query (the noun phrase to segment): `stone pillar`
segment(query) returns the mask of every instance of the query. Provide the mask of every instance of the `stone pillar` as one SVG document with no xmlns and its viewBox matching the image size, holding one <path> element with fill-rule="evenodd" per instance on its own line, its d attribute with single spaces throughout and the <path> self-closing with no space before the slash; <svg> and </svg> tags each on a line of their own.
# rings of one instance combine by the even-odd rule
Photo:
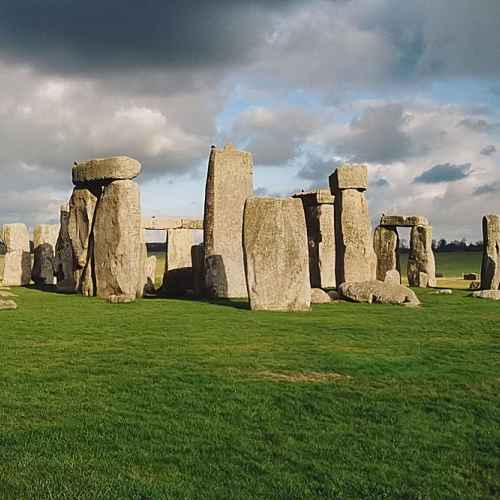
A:
<svg viewBox="0 0 500 500">
<path fill-rule="evenodd" d="M 74 257 L 73 250 L 69 233 L 69 227 L 70 211 L 69 204 L 61 206 L 60 213 L 60 229 L 55 250 L 55 271 L 57 283 L 57 290 L 66 293 L 71 293 L 76 291 L 76 286 L 74 272 Z"/>
<path fill-rule="evenodd" d="M 193 291 L 193 274 L 191 253 L 191 249 L 193 245 L 193 234 L 191 230 L 181 229 L 169 229 L 167 232 L 167 252 L 165 264 L 165 269 L 162 287 L 161 294 L 167 296 L 184 296 L 189 291 Z"/>
<path fill-rule="evenodd" d="M 193 291 L 195 295 L 199 297 L 204 295 L 205 291 L 205 281 L 204 258 L 204 247 L 203 243 L 196 245 L 191 246 L 191 257 L 193 277 Z"/>
<path fill-rule="evenodd" d="M 59 225 L 40 224 L 35 226 L 33 239 L 34 249 L 34 261 L 31 278 L 36 285 L 41 287 L 55 284 L 55 249 L 60 228 Z"/>
<path fill-rule="evenodd" d="M 416 287 L 432 287 L 436 286 L 435 268 L 435 259 L 432 247 L 432 227 L 429 225 L 418 225 L 411 228 L 410 239 L 410 250 L 408 260 L 408 280 L 409 286 Z"/>
<path fill-rule="evenodd" d="M 156 292 L 155 284 L 156 276 L 157 259 L 156 256 L 150 256 L 146 258 L 144 268 L 144 294 L 155 294 Z"/>
<path fill-rule="evenodd" d="M 15 223 L 17 224 L 7 224 L 3 226 L 2 233 L 2 238 L 5 245 L 6 251 L 4 258 L 4 263 L 3 284 L 9 286 L 25 286 L 30 284 L 32 266 L 30 250 L 30 241 L 27 227 L 23 224 Z"/>
<path fill-rule="evenodd" d="M 377 259 L 377 271 L 376 278 L 380 281 L 385 281 L 386 279 L 387 272 L 392 271 L 397 271 L 400 275 L 399 248 L 399 238 L 397 228 L 393 226 L 379 226 L 375 229 L 374 236 L 374 248 Z"/>
<path fill-rule="evenodd" d="M 228 145 L 222 150 L 212 147 L 209 161 L 205 197 L 204 226 L 204 244 L 206 267 L 206 289 L 210 296 L 226 298 L 238 298 L 247 296 L 243 258 L 242 243 L 243 213 L 246 199 L 253 195 L 253 165 L 251 153 L 236 150 L 233 145 Z"/>
<path fill-rule="evenodd" d="M 322 189 L 312 192 L 297 193 L 292 197 L 301 199 L 304 210 L 307 229 L 307 233 L 309 250 L 309 265 L 311 288 L 333 288 L 336 286 L 335 275 L 335 243 L 334 220 L 334 198 L 327 189 Z"/>
<path fill-rule="evenodd" d="M 483 238 L 483 255 L 481 273 L 481 288 L 484 290 L 500 290 L 500 215 L 485 215 L 482 220 Z"/>
<path fill-rule="evenodd" d="M 347 165 L 338 167 L 329 179 L 331 192 L 335 198 L 335 227 L 336 249 L 336 278 L 337 286 L 344 282 L 360 282 L 374 280 L 376 276 L 377 259 L 373 246 L 373 238 L 367 203 L 364 193 L 368 185 L 367 167 L 363 165 Z"/>
<path fill-rule="evenodd" d="M 306 311 L 310 309 L 311 295 L 306 223 L 302 204 L 300 200 L 291 198 L 284 199 L 272 198 L 249 198 L 246 203 L 244 214 L 244 229 L 243 236 L 246 276 L 251 310 L 288 311 Z"/>
</svg>

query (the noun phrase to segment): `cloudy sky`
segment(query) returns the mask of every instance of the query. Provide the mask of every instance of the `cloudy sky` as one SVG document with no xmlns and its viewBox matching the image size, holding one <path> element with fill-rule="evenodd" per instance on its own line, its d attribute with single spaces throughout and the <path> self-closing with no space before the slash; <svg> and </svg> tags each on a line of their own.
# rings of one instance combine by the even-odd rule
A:
<svg viewBox="0 0 500 500">
<path fill-rule="evenodd" d="M 130 155 L 143 163 L 141 182 L 144 214 L 201 216 L 209 145 L 230 142 L 253 153 L 257 194 L 286 195 L 297 190 L 326 186 L 328 176 L 341 161 L 368 163 L 371 186 L 367 193 L 374 221 L 381 213 L 426 214 L 434 225 L 434 237 L 480 239 L 481 215 L 500 212 L 500 2 L 496 0 L 249 0 L 185 1 L 145 0 L 136 3 L 117 0 L 74 2 L 67 0 L 0 0 L 0 222 L 55 222 L 59 205 L 71 195 L 71 164 L 76 160 L 119 154 Z"/>
</svg>

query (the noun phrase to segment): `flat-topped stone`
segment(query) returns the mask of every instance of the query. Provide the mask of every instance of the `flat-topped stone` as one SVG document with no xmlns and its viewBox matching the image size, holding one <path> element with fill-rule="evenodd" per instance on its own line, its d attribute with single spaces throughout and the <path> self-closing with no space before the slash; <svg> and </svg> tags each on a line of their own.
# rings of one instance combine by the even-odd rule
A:
<svg viewBox="0 0 500 500">
<path fill-rule="evenodd" d="M 350 189 L 366 190 L 368 187 L 368 174 L 366 165 L 348 164 L 350 165 L 344 165 L 337 167 L 334 173 L 329 178 L 331 192 L 334 194 L 339 190 Z"/>
<path fill-rule="evenodd" d="M 114 157 L 95 159 L 85 161 L 75 162 L 72 171 L 72 176 L 73 184 L 77 186 L 84 185 L 89 183 L 102 182 L 117 180 L 130 180 L 138 176 L 141 170 L 141 164 L 136 160 L 123 155 Z"/>
<path fill-rule="evenodd" d="M 396 226 L 405 227 L 411 227 L 421 225 L 429 225 L 429 222 L 427 218 L 423 216 L 412 216 L 390 215 L 382 215 L 380 221 L 380 226 L 387 226 L 392 227 Z"/>
<path fill-rule="evenodd" d="M 314 206 L 324 204 L 329 204 L 333 205 L 334 201 L 334 196 L 330 192 L 328 188 L 319 189 L 312 191 L 295 193 L 293 196 L 295 198 L 300 198 L 302 201 L 304 206 Z"/>
<path fill-rule="evenodd" d="M 203 219 L 173 217 L 142 217 L 142 227 L 146 230 L 157 230 L 182 229 L 203 230 Z"/>
</svg>

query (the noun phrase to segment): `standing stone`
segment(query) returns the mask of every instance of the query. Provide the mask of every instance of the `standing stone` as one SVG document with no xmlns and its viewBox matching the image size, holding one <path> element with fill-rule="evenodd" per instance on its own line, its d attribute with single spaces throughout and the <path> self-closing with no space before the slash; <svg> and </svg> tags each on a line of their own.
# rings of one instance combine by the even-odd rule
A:
<svg viewBox="0 0 500 500">
<path fill-rule="evenodd" d="M 206 266 L 206 286 L 208 294 L 215 297 L 235 298 L 247 296 L 243 258 L 242 243 L 243 211 L 246 199 L 253 195 L 253 165 L 251 153 L 236 150 L 233 145 L 228 145 L 222 150 L 212 147 L 209 161 L 205 197 L 204 226 L 204 243 Z"/>
<path fill-rule="evenodd" d="M 193 278 L 193 291 L 195 295 L 199 297 L 204 295 L 205 285 L 204 255 L 204 247 L 203 243 L 191 246 L 191 258 Z"/>
<path fill-rule="evenodd" d="M 155 294 L 156 292 L 155 284 L 156 274 L 157 260 L 156 256 L 150 256 L 146 258 L 144 268 L 144 293 L 149 294 Z"/>
<path fill-rule="evenodd" d="M 73 191 L 69 204 L 68 234 L 71 243 L 74 261 L 74 275 L 75 289 L 82 292 L 85 296 L 90 296 L 94 295 L 93 262 L 93 238 L 92 234 L 95 212 L 98 201 L 101 196 L 102 190 L 100 186 L 87 187 L 80 188 L 76 187 Z"/>
<path fill-rule="evenodd" d="M 249 198 L 245 204 L 243 240 L 248 291 L 251 310 L 288 311 L 306 311 L 310 309 L 311 299 L 311 291 L 308 264 L 309 260 L 305 219 L 302 203 L 299 199 Z"/>
<path fill-rule="evenodd" d="M 35 226 L 33 239 L 34 249 L 34 257 L 32 273 L 31 277 L 34 283 L 38 286 L 46 286 L 55 284 L 55 249 L 58 237 L 60 226 L 52 224 L 40 224 Z"/>
<path fill-rule="evenodd" d="M 481 288 L 484 290 L 500 290 L 500 215 L 485 215 L 482 220 L 483 240 L 483 253 L 481 273 Z"/>
<path fill-rule="evenodd" d="M 76 286 L 74 274 L 74 257 L 73 250 L 69 233 L 69 224 L 70 212 L 69 205 L 62 205 L 60 211 L 60 229 L 56 244 L 54 264 L 57 283 L 57 290 L 66 293 L 71 293 L 76 291 Z"/>
<path fill-rule="evenodd" d="M 310 192 L 297 193 L 292 197 L 302 199 L 306 222 L 309 251 L 309 264 L 311 288 L 334 288 L 336 284 L 335 275 L 335 243 L 334 220 L 334 198 L 327 189 L 320 189 L 316 191 Z"/>
<path fill-rule="evenodd" d="M 374 236 L 374 248 L 377 259 L 377 271 L 376 276 L 378 281 L 386 281 L 387 273 L 391 271 L 395 271 L 400 272 L 399 251 L 399 239 L 396 227 L 389 227 L 379 226 L 375 229 Z M 394 282 L 394 274 L 391 274 L 390 282 Z"/>
<path fill-rule="evenodd" d="M 167 252 L 163 282 L 162 287 L 162 295 L 173 296 L 184 296 L 189 290 L 193 291 L 193 274 L 191 253 L 191 249 L 193 245 L 193 234 L 191 230 L 179 229 L 169 229 L 167 232 Z"/>
<path fill-rule="evenodd" d="M 374 280 L 376 276 L 377 258 L 374 251 L 372 232 L 367 203 L 364 193 L 368 184 L 367 167 L 362 165 L 346 165 L 338 167 L 330 177 L 330 189 L 335 198 L 335 226 L 336 248 L 336 281 L 338 285 L 346 281 L 353 282 L 360 282 Z"/>
<path fill-rule="evenodd" d="M 418 287 L 432 287 L 436 286 L 435 266 L 435 259 L 432 247 L 432 227 L 429 225 L 421 225 L 412 227 L 410 235 L 410 251 L 408 259 L 408 280 L 409 286 Z"/>
<path fill-rule="evenodd" d="M 93 277 L 95 281 L 95 296 L 108 299 L 112 295 L 134 298 L 141 295 L 143 287 L 144 247 L 140 207 L 140 193 L 138 185 L 130 180 L 120 180 L 112 182 L 105 187 L 96 209 L 93 233 Z"/>
<path fill-rule="evenodd" d="M 18 224 L 7 224 L 3 226 L 2 233 L 2 237 L 5 247 L 6 253 L 4 257 L 4 263 L 3 284 L 7 286 L 25 286 L 30 284 L 32 264 L 31 259 L 29 234 L 26 225 L 17 223 Z"/>
</svg>

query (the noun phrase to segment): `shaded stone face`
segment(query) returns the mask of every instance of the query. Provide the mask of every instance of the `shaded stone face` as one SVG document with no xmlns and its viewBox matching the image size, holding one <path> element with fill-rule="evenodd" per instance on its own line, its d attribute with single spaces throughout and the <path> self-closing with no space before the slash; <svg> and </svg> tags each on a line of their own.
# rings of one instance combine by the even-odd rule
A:
<svg viewBox="0 0 500 500">
<path fill-rule="evenodd" d="M 193 289 L 193 274 L 191 252 L 193 244 L 193 234 L 191 230 L 179 229 L 169 229 L 167 232 L 167 252 L 163 282 L 161 290 L 161 295 L 172 296 L 184 296 L 188 291 Z"/>
<path fill-rule="evenodd" d="M 120 180 L 113 182 L 106 186 L 96 208 L 93 232 L 93 260 L 92 277 L 95 281 L 95 293 L 98 297 L 107 298 L 113 295 L 135 298 L 143 290 L 143 268 L 145 259 L 140 207 L 140 192 L 137 184 L 129 180 Z"/>
<path fill-rule="evenodd" d="M 72 170 L 72 178 L 74 186 L 79 186 L 97 183 L 103 183 L 116 180 L 130 180 L 138 176 L 141 170 L 141 165 L 137 160 L 124 156 L 118 156 L 109 158 L 95 159 L 77 162 Z"/>
<path fill-rule="evenodd" d="M 399 276 L 400 267 L 399 258 L 399 239 L 397 229 L 394 227 L 387 227 L 379 226 L 375 229 L 374 236 L 374 248 L 377 259 L 377 280 L 386 281 L 387 273 L 391 271 L 397 271 Z M 390 279 L 394 279 L 393 275 Z"/>
<path fill-rule="evenodd" d="M 3 240 L 5 246 L 6 252 L 4 259 L 4 263 L 3 284 L 9 286 L 25 286 L 29 284 L 31 279 L 32 262 L 30 251 L 30 243 L 28 229 L 24 224 L 7 224 L 3 226 L 1 239 Z"/>
<path fill-rule="evenodd" d="M 481 288 L 484 290 L 500 290 L 500 215 L 488 215 L 483 217 L 482 225 L 483 227 L 483 255 L 481 273 Z"/>
<path fill-rule="evenodd" d="M 243 259 L 242 242 L 243 214 L 246 199 L 253 195 L 253 164 L 251 154 L 237 150 L 232 146 L 226 146 L 222 151 L 212 147 L 209 161 L 205 197 L 204 226 L 204 243 L 206 266 L 206 290 L 215 297 L 228 298 L 247 297 Z"/>
<path fill-rule="evenodd" d="M 66 293 L 76 292 L 76 285 L 74 273 L 74 257 L 73 250 L 69 233 L 69 223 L 70 213 L 69 205 L 61 207 L 60 216 L 60 230 L 56 244 L 54 264 L 58 291 Z"/>
<path fill-rule="evenodd" d="M 193 277 L 193 291 L 196 297 L 203 296 L 205 292 L 205 280 L 204 257 L 204 248 L 203 244 L 199 244 L 191 246 L 191 257 Z"/>
<path fill-rule="evenodd" d="M 248 291 L 251 310 L 288 311 L 309 311 L 311 300 L 311 292 L 308 263 L 307 233 L 302 203 L 299 199 L 249 198 L 245 204 L 243 240 Z"/>
<path fill-rule="evenodd" d="M 432 227 L 427 225 L 425 226 L 416 226 L 412 227 L 410 237 L 410 251 L 408 259 L 408 282 L 410 286 L 419 287 L 432 287 L 436 286 L 435 259 L 432 247 Z"/>
</svg>

